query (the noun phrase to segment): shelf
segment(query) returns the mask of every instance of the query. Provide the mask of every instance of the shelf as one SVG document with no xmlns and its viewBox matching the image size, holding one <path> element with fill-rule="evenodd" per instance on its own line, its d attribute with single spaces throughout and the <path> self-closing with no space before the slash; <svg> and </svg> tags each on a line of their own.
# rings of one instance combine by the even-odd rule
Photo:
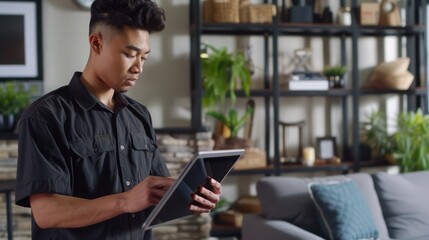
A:
<svg viewBox="0 0 429 240">
<path fill-rule="evenodd" d="M 258 90 L 250 90 L 250 97 L 261 97 L 272 96 L 273 93 L 272 90 L 265 90 L 262 89 Z M 246 97 L 246 96 L 243 90 L 238 90 L 235 92 L 237 97 Z"/>
<path fill-rule="evenodd" d="M 332 24 L 321 24 L 299 23 L 279 23 L 279 33 L 283 35 L 287 35 L 289 36 L 293 35 L 298 36 L 334 36 L 351 35 L 352 31 L 350 26 L 344 26 Z"/>
<path fill-rule="evenodd" d="M 286 90 L 281 90 L 280 92 L 280 96 L 293 96 L 297 97 L 304 96 L 325 96 L 338 97 L 347 96 L 351 95 L 352 91 L 349 89 L 329 89 L 331 90 L 322 91 L 308 90 L 310 91 L 292 90 L 294 91 Z"/>
<path fill-rule="evenodd" d="M 246 175 L 253 174 L 257 175 L 260 174 L 267 175 L 271 175 L 275 173 L 274 167 L 271 165 L 264 168 L 245 169 L 241 170 L 235 170 L 231 171 L 230 175 Z"/>
<path fill-rule="evenodd" d="M 414 94 L 415 92 L 414 90 L 410 89 L 406 90 L 388 89 L 376 89 L 364 88 L 366 89 L 361 89 L 360 92 L 361 95 L 372 95 L 389 94 Z"/>
<path fill-rule="evenodd" d="M 358 27 L 358 31 L 361 35 L 370 36 L 406 36 L 423 33 L 425 32 L 425 26 L 418 25 L 416 26 L 395 27 L 385 26 L 360 26 Z"/>
<path fill-rule="evenodd" d="M 273 24 L 267 24 L 235 23 L 237 24 L 231 23 L 207 23 L 202 25 L 202 34 L 213 35 L 259 35 L 272 34 Z"/>
<path fill-rule="evenodd" d="M 370 167 L 391 166 L 395 166 L 391 164 L 386 160 L 361 160 L 359 163 L 359 164 L 361 168 Z"/>
<path fill-rule="evenodd" d="M 316 164 L 313 166 L 307 166 L 299 164 L 282 164 L 280 168 L 281 173 L 302 172 L 306 172 L 325 171 L 339 171 L 343 173 L 347 173 L 349 172 L 351 168 L 349 164 L 345 163 L 336 164 L 332 164 L 326 163 L 328 164 Z"/>
</svg>

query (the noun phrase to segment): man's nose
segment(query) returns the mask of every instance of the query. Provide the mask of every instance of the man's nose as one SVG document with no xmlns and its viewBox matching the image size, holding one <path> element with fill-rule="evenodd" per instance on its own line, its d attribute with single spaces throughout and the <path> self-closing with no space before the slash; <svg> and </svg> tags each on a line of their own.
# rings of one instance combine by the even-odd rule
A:
<svg viewBox="0 0 429 240">
<path fill-rule="evenodd" d="M 141 60 L 137 60 L 133 66 L 132 65 L 131 71 L 134 73 L 142 73 L 143 69 L 143 64 Z"/>
</svg>

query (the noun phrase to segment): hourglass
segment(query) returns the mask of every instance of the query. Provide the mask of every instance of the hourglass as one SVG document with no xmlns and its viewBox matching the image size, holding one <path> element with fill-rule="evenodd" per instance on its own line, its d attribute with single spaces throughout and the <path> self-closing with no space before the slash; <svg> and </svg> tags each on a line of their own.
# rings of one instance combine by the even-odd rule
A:
<svg viewBox="0 0 429 240">
<path fill-rule="evenodd" d="M 311 71 L 311 67 L 310 62 L 309 63 L 312 53 L 311 49 L 307 48 L 303 48 L 305 49 L 298 49 L 294 51 L 295 57 L 294 55 L 294 60 L 296 63 L 295 67 L 294 72 L 307 72 Z"/>
</svg>

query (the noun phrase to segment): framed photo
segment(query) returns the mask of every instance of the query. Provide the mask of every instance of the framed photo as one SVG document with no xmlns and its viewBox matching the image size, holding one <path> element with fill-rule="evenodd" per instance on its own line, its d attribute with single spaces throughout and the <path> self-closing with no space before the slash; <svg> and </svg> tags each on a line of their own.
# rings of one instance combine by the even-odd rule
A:
<svg viewBox="0 0 429 240">
<path fill-rule="evenodd" d="M 317 141 L 317 158 L 323 160 L 330 160 L 334 158 L 335 155 L 336 157 L 336 141 L 335 137 L 320 137 L 316 139 Z"/>
<path fill-rule="evenodd" d="M 0 80 L 42 80 L 43 76 L 42 72 L 43 68 L 41 18 L 41 0 L 0 0 Z"/>
</svg>

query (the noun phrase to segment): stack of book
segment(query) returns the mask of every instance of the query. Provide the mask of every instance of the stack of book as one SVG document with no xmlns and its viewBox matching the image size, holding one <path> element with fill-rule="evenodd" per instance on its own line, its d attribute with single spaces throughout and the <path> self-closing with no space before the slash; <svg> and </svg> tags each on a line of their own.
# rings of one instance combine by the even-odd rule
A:
<svg viewBox="0 0 429 240">
<path fill-rule="evenodd" d="M 321 73 L 315 72 L 291 72 L 293 73 L 287 75 L 286 77 L 288 90 L 328 90 L 329 88 L 329 83 L 325 76 L 324 77 Z"/>
</svg>

